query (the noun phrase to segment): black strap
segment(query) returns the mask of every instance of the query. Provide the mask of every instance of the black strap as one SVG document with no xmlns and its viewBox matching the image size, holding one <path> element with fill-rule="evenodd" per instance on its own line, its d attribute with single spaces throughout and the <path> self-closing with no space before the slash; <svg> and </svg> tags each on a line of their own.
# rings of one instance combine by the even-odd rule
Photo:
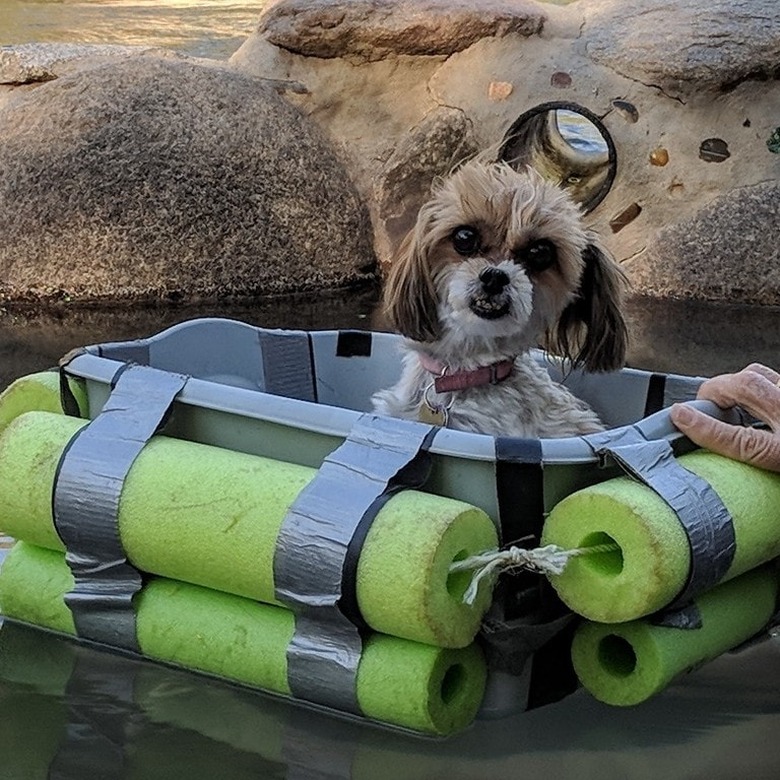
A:
<svg viewBox="0 0 780 780">
<path fill-rule="evenodd" d="M 502 544 L 508 544 L 528 539 L 538 541 L 544 520 L 544 488 L 541 440 L 503 437 L 496 437 L 495 442 L 495 465 L 498 514 Z"/>
</svg>

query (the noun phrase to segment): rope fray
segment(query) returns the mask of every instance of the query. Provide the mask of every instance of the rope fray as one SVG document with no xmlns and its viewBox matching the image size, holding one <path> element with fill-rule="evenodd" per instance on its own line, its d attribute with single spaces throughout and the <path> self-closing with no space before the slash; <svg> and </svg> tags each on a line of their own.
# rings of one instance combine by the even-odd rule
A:
<svg viewBox="0 0 780 780">
<path fill-rule="evenodd" d="M 490 550 L 452 563 L 449 568 L 450 573 L 475 570 L 471 581 L 462 598 L 463 603 L 472 605 L 478 593 L 480 584 L 484 578 L 493 578 L 503 571 L 522 569 L 545 575 L 561 575 L 571 559 L 578 556 L 616 551 L 620 547 L 615 543 L 604 544 L 567 550 L 553 544 L 538 548 L 526 549 L 512 546 L 504 550 Z"/>
</svg>

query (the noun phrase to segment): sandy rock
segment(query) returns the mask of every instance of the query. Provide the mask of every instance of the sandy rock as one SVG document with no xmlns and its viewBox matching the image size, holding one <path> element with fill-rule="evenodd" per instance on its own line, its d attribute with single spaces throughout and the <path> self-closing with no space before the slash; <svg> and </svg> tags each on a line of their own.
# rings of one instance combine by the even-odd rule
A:
<svg viewBox="0 0 780 780">
<path fill-rule="evenodd" d="M 700 90 L 727 88 L 749 78 L 771 78 L 777 74 L 780 57 L 780 4 L 775 0 L 702 0 L 681 3 L 676 0 L 633 0 L 629 5 L 623 0 L 601 0 L 583 5 L 587 21 L 587 51 L 594 61 L 604 64 L 621 74 L 648 84 L 655 84 L 676 93 L 684 82 Z"/>
<path fill-rule="evenodd" d="M 0 109 L 0 287 L 0 296 L 12 299 L 59 298 L 87 300 L 118 297 L 183 299 L 249 295 L 346 285 L 371 279 L 374 262 L 368 217 L 346 171 L 318 129 L 263 82 L 225 68 L 207 67 L 186 60 L 138 57 L 58 78 L 7 101 Z"/>
<path fill-rule="evenodd" d="M 374 219 L 382 228 L 380 235 L 387 238 L 387 243 L 381 254 L 391 254 L 415 222 L 417 213 L 429 195 L 432 180 L 443 172 L 451 169 L 463 160 L 473 155 L 477 149 L 471 124 L 463 112 L 445 107 L 433 111 L 403 139 L 377 176 L 376 201 L 379 210 Z"/>
<path fill-rule="evenodd" d="M 322 58 L 345 57 L 366 61 L 379 60 L 391 54 L 424 55 L 440 55 L 462 50 L 484 37 L 514 35 L 526 36 L 539 34 L 546 18 L 540 5 L 522 0 L 481 0 L 477 3 L 467 0 L 342 0 L 280 0 L 266 8 L 259 25 L 259 34 L 278 47 L 303 55 Z"/>
<path fill-rule="evenodd" d="M 153 52 L 158 56 L 177 56 L 172 53 L 150 47 L 136 46 L 71 43 L 33 43 L 8 46 L 0 46 L 0 84 L 12 84 L 16 85 L 48 81 L 81 68 L 98 65 L 119 58 Z"/>
<path fill-rule="evenodd" d="M 499 7 L 542 20 L 535 32 L 495 33 L 475 24 L 460 46 L 414 48 L 415 15 L 437 20 L 430 41 L 457 41 L 455 21 L 469 12 L 499 18 L 491 4 L 437 1 L 308 3 L 296 0 L 280 0 L 267 11 L 260 26 L 231 59 L 232 66 L 250 74 L 300 83 L 305 89 L 290 99 L 317 122 L 341 151 L 357 187 L 372 213 L 375 249 L 384 267 L 392 261 L 393 250 L 434 178 L 447 172 L 458 149 L 499 150 L 514 122 L 543 103 L 580 107 L 598 118 L 615 149 L 616 165 L 610 190 L 586 218 L 631 276 L 635 292 L 667 296 L 728 297 L 780 305 L 780 258 L 766 250 L 763 287 L 756 282 L 756 270 L 739 258 L 754 251 L 750 230 L 740 232 L 741 218 L 749 220 L 757 187 L 780 180 L 780 78 L 780 5 L 773 0 L 635 0 L 582 0 L 563 6 L 505 0 Z M 711 260 L 699 281 L 691 271 L 672 278 L 686 262 L 671 236 L 683 240 L 693 224 L 712 224 L 711 208 L 723 197 L 739 218 L 722 217 L 732 228 L 728 251 L 700 234 Z M 768 201 L 761 206 L 766 240 L 780 233 L 780 217 Z"/>
<path fill-rule="evenodd" d="M 635 273 L 636 281 L 646 293 L 663 297 L 684 297 L 726 300 L 736 303 L 776 304 L 780 288 L 780 242 L 777 235 L 780 222 L 780 183 L 767 182 L 727 193 L 699 211 L 695 216 L 655 232 Z"/>
</svg>

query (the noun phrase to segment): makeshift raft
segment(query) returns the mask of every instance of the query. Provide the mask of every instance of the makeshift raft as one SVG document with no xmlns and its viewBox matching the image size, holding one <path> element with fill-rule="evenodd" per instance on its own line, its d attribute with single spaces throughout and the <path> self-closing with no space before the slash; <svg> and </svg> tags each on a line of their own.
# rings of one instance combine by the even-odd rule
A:
<svg viewBox="0 0 780 780">
<path fill-rule="evenodd" d="M 780 478 L 691 448 L 668 420 L 667 406 L 694 398 L 701 379 L 631 370 L 595 375 L 569 370 L 540 351 L 535 358 L 598 412 L 610 430 L 600 435 L 536 441 L 476 435 L 371 414 L 370 395 L 396 381 L 400 371 L 399 336 L 353 331 L 308 332 L 267 330 L 228 320 L 204 319 L 182 323 L 148 339 L 88 346 L 65 357 L 59 372 L 18 379 L 0 398 L 0 529 L 19 540 L 0 570 L 0 610 L 11 618 L 366 718 L 424 733 L 447 734 L 464 727 L 478 714 L 499 716 L 547 703 L 573 692 L 579 678 L 596 696 L 616 704 L 635 703 L 663 688 L 678 673 L 754 637 L 771 625 L 777 602 L 777 575 L 768 562 L 780 555 Z M 541 543 L 604 551 L 571 559 L 560 576 L 518 571 L 483 580 L 473 603 L 463 603 L 471 573 L 451 571 L 452 563 L 515 544 L 529 549 Z M 738 423 L 737 414 L 694 402 L 709 413 Z"/>
</svg>

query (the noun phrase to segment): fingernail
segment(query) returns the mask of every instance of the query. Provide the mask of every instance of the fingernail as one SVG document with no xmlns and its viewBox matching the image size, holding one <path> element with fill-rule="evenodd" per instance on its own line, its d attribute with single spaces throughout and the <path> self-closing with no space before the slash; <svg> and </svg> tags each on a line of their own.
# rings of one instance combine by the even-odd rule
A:
<svg viewBox="0 0 780 780">
<path fill-rule="evenodd" d="M 676 424 L 685 426 L 690 424 L 693 420 L 693 416 L 691 410 L 686 406 L 682 404 L 674 404 L 671 409 L 673 420 Z"/>
</svg>

